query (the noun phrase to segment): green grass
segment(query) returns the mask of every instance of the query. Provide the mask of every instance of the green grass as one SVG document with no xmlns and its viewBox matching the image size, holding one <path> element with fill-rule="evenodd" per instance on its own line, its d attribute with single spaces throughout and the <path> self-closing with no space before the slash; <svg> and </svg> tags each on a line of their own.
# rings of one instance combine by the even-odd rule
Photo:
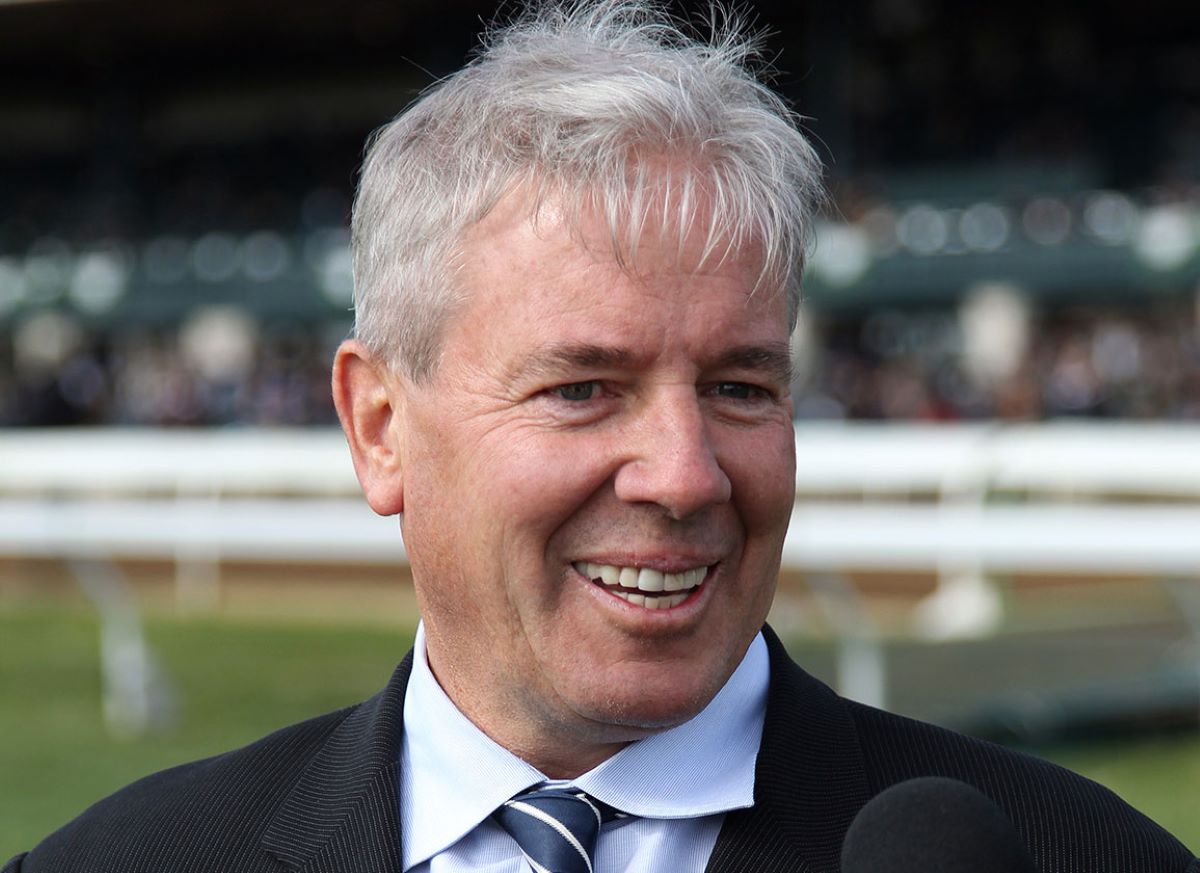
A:
<svg viewBox="0 0 1200 873">
<path fill-rule="evenodd" d="M 363 625 L 352 626 L 150 617 L 147 634 L 179 694 L 179 723 L 167 732 L 136 740 L 113 739 L 104 728 L 100 704 L 97 622 L 87 610 L 27 608 L 0 612 L 0 861 L 35 842 L 108 793 L 147 773 L 242 745 L 282 726 L 368 697 L 385 684 L 394 666 L 411 644 L 411 631 Z"/>
<path fill-rule="evenodd" d="M 1174 834 L 1194 851 L 1200 850 L 1200 737 L 1193 733 L 1086 743 L 1069 748 L 1060 746 L 1030 750 L 1035 754 L 1061 764 L 1111 788 L 1124 799 Z"/>
<path fill-rule="evenodd" d="M 133 741 L 112 739 L 101 719 L 97 625 L 88 610 L 29 606 L 0 610 L 0 861 L 34 843 L 97 799 L 147 772 L 242 745 L 273 729 L 369 696 L 382 686 L 411 641 L 411 628 L 397 629 L 360 624 L 304 623 L 241 619 L 149 617 L 148 634 L 180 695 L 179 723 L 168 732 Z M 1200 842 L 1200 737 L 1194 735 L 1034 751 L 1106 784 L 1196 849 Z"/>
</svg>

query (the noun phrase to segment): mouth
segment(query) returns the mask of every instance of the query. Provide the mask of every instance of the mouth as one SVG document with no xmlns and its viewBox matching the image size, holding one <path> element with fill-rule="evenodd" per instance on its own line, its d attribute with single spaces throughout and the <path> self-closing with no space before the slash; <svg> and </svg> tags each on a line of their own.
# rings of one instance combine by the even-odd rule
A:
<svg viewBox="0 0 1200 873">
<path fill-rule="evenodd" d="M 634 605 L 650 609 L 667 609 L 681 604 L 702 585 L 711 567 L 700 566 L 678 572 L 666 573 L 649 568 L 627 567 L 576 561 L 573 565 L 577 572 L 597 585 L 606 589 L 609 593 Z"/>
</svg>

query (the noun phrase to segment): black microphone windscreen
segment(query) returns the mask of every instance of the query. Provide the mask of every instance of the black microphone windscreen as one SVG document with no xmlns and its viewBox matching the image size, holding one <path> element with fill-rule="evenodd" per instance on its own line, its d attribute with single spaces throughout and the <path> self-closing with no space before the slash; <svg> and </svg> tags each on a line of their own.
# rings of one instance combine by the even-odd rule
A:
<svg viewBox="0 0 1200 873">
<path fill-rule="evenodd" d="M 992 800 L 965 782 L 937 777 L 922 777 L 893 785 L 870 800 L 852 821 L 843 844 L 841 873 L 1025 873 L 1038 873 L 1013 824 Z"/>
</svg>

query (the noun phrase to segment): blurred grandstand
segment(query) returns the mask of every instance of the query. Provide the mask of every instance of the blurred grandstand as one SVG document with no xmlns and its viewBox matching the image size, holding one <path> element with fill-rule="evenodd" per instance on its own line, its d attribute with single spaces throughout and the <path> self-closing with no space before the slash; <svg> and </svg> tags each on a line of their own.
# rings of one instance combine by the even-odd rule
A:
<svg viewBox="0 0 1200 873">
<path fill-rule="evenodd" d="M 798 345 L 797 412 L 799 418 L 916 420 L 1041 419 L 1068 416 L 1176 419 L 1200 418 L 1200 18 L 1151 2 L 1133 18 L 1108 2 L 1078 7 L 1017 2 L 987 8 L 925 0 L 793 5 L 762 0 L 753 11 L 773 31 L 767 51 L 781 71 L 778 80 L 828 154 L 836 208 L 821 228 Z M 256 0 L 171 4 L 117 0 L 0 3 L 0 204 L 0 424 L 307 425 L 333 421 L 325 378 L 332 349 L 350 327 L 346 219 L 363 140 L 427 84 L 460 64 L 492 2 L 283 2 Z"/>
</svg>

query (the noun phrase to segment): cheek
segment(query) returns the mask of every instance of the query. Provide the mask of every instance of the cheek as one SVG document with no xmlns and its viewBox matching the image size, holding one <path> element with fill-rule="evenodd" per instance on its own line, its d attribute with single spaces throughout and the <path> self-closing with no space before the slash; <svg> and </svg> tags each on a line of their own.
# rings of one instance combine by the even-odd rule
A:
<svg viewBox="0 0 1200 873">
<path fill-rule="evenodd" d="M 728 454 L 725 469 L 732 482 L 735 502 L 750 534 L 780 527 L 785 530 L 795 502 L 795 456 L 793 431 L 789 425 L 785 432 L 771 438 L 756 440 L 752 445 L 741 445 L 736 452 Z"/>
<path fill-rule="evenodd" d="M 566 522 L 612 475 L 611 453 L 603 441 L 583 438 L 577 433 L 534 432 L 500 435 L 486 454 L 487 459 L 475 473 L 487 492 L 492 510 L 501 516 L 504 522 L 525 527 L 528 531 L 551 531 Z"/>
<path fill-rule="evenodd" d="M 405 519 L 405 535 L 419 550 L 409 549 L 414 575 L 438 581 L 433 589 L 425 591 L 424 602 L 442 617 L 469 624 L 485 613 L 492 641 L 531 619 L 532 613 L 556 610 L 563 590 L 561 575 L 565 570 L 556 535 L 565 528 L 576 529 L 581 522 L 581 510 L 606 479 L 600 448 L 550 434 L 508 429 L 494 432 L 471 444 L 471 451 L 459 451 L 463 443 L 445 445 L 443 453 L 432 452 L 415 474 Z"/>
</svg>

